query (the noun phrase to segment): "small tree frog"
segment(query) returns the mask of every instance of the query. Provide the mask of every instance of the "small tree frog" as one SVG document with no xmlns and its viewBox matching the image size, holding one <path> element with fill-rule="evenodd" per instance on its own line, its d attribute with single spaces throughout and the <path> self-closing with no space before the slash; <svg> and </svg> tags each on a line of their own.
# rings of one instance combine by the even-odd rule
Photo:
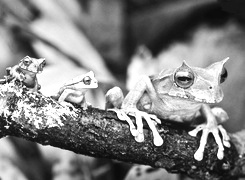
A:
<svg viewBox="0 0 245 180">
<path fill-rule="evenodd" d="M 163 144 L 163 140 L 157 130 L 155 125 L 162 122 L 157 118 L 167 119 L 180 122 L 192 122 L 192 120 L 198 116 L 203 115 L 207 119 L 205 123 L 199 125 L 193 130 L 188 133 L 195 137 L 199 131 L 203 131 L 201 138 L 199 147 L 193 157 L 197 160 L 202 160 L 205 146 L 207 141 L 208 134 L 212 133 L 218 146 L 218 151 L 217 155 L 218 159 L 223 159 L 224 153 L 224 146 L 230 147 L 229 138 L 226 131 L 218 122 L 224 121 L 228 119 L 228 116 L 224 110 L 220 108 L 215 108 L 211 109 L 208 104 L 219 103 L 223 98 L 223 92 L 220 85 L 227 78 L 227 72 L 224 66 L 225 63 L 229 58 L 223 60 L 212 64 L 206 68 L 191 67 L 184 61 L 182 65 L 175 69 L 163 69 L 158 75 L 150 76 L 142 76 L 141 80 L 138 81 L 135 86 L 127 95 L 123 100 L 121 88 L 115 87 L 109 90 L 106 95 L 107 104 L 111 104 L 118 108 L 112 109 L 117 113 L 118 119 L 125 120 L 129 123 L 130 130 L 136 141 L 140 142 L 144 141 L 142 117 L 144 118 L 148 124 L 153 134 L 153 141 L 156 146 L 160 146 Z M 134 125 L 128 115 L 132 115 L 135 116 L 137 129 Z M 220 131 L 222 138 L 218 135 Z"/>
<path fill-rule="evenodd" d="M 20 81 L 32 92 L 37 92 L 41 87 L 38 83 L 36 75 L 42 72 L 45 65 L 46 64 L 45 59 L 46 58 L 35 59 L 37 58 L 32 58 L 28 56 L 27 56 L 22 59 L 21 59 L 19 64 L 12 67 L 10 67 L 6 69 L 7 73 L 6 80 L 9 81 L 16 79 Z"/>
<path fill-rule="evenodd" d="M 91 71 L 87 73 L 76 77 L 70 80 L 66 83 L 60 88 L 58 93 L 57 96 L 52 96 L 55 97 L 56 97 L 61 104 L 65 102 L 66 101 L 81 105 L 81 106 L 83 109 L 87 109 L 87 106 L 88 104 L 85 99 L 85 94 L 89 88 L 90 89 L 97 88 L 98 86 L 98 82 L 95 77 L 93 71 Z"/>
</svg>

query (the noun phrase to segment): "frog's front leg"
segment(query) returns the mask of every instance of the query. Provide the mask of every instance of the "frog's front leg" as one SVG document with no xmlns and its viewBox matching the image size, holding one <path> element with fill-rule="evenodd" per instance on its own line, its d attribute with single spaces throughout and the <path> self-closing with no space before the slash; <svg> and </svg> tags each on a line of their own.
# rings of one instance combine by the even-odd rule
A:
<svg viewBox="0 0 245 180">
<path fill-rule="evenodd" d="M 59 98 L 58 97 L 58 102 L 64 106 L 67 106 L 72 108 L 73 109 L 74 108 L 73 105 L 65 101 L 69 101 L 68 98 L 69 96 L 75 92 L 75 90 L 69 89 L 64 89 Z"/>
<path fill-rule="evenodd" d="M 135 136 L 136 141 L 140 142 L 144 141 L 143 128 L 143 124 L 142 119 L 144 118 L 146 121 L 153 134 L 153 138 L 154 143 L 156 146 L 160 146 L 163 144 L 163 140 L 156 128 L 156 124 L 159 123 L 160 125 L 161 121 L 155 115 L 146 113 L 146 112 L 138 110 L 137 108 L 137 104 L 140 100 L 145 92 L 149 95 L 150 98 L 154 98 L 157 97 L 155 90 L 155 89 L 152 84 L 151 79 L 147 76 L 142 76 L 142 77 L 131 91 L 129 91 L 122 104 L 122 110 L 127 114 L 135 116 L 137 128 L 138 134 L 139 135 Z"/>
<path fill-rule="evenodd" d="M 158 117 L 152 114 L 149 114 L 143 111 L 141 111 L 136 108 L 129 108 L 125 110 L 127 111 L 126 113 L 135 117 L 136 121 L 137 128 L 138 134 L 135 136 L 135 140 L 138 142 L 142 142 L 144 141 L 143 126 L 143 120 L 141 119 L 145 119 L 147 123 L 153 134 L 153 139 L 154 145 L 159 146 L 160 146 L 163 144 L 163 140 L 156 128 L 156 124 L 161 124 L 161 123 L 160 119 L 156 118 Z"/>
<path fill-rule="evenodd" d="M 226 114 L 226 113 L 221 111 L 221 109 L 214 109 L 212 110 L 209 106 L 204 104 L 203 106 L 202 104 L 201 112 L 205 117 L 207 121 L 205 124 L 198 125 L 195 129 L 188 133 L 192 136 L 196 136 L 198 132 L 202 130 L 202 135 L 200 140 L 200 144 L 198 149 L 194 155 L 194 158 L 200 162 L 203 158 L 204 151 L 208 136 L 209 133 L 212 133 L 218 146 L 218 151 L 217 156 L 219 160 L 223 159 L 224 155 L 224 146 L 229 147 L 230 147 L 229 138 L 229 137 L 226 131 L 222 126 L 223 125 L 218 125 L 216 118 L 220 119 L 224 119 Z M 222 136 L 222 139 L 220 138 L 219 133 L 220 132 Z"/>
<path fill-rule="evenodd" d="M 143 123 L 142 118 L 144 118 L 145 119 L 153 134 L 153 138 L 154 145 L 159 146 L 160 146 L 163 144 L 163 140 L 159 133 L 158 132 L 155 126 L 158 122 L 160 125 L 161 121 L 155 115 L 146 113 L 147 112 L 140 111 L 135 107 L 127 107 L 129 108 L 120 109 L 114 108 L 116 109 L 108 109 L 117 113 L 117 117 L 121 120 L 126 121 L 129 125 L 131 134 L 134 136 L 136 141 L 139 142 L 143 142 L 144 140 L 143 127 Z M 135 117 L 137 129 L 135 127 L 131 119 L 128 115 L 131 115 Z"/>
</svg>

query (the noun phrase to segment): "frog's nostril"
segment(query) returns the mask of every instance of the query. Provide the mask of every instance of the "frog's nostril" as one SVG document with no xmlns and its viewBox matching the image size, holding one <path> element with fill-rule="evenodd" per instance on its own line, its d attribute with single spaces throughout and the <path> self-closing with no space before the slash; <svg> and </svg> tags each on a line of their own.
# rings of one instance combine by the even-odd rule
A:
<svg viewBox="0 0 245 180">
<path fill-rule="evenodd" d="M 212 85 L 211 87 L 210 85 L 209 89 L 213 89 Z"/>
</svg>

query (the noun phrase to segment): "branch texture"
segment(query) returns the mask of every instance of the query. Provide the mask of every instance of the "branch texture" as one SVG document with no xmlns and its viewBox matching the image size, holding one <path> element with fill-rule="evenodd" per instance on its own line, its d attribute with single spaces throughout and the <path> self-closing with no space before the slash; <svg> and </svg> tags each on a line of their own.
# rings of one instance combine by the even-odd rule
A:
<svg viewBox="0 0 245 180">
<path fill-rule="evenodd" d="M 241 155 L 239 156 L 234 145 L 230 148 L 225 148 L 225 156 L 223 160 L 218 160 L 216 155 L 217 151 L 217 146 L 211 135 L 205 150 L 204 159 L 199 162 L 195 160 L 193 156 L 199 144 L 199 138 L 195 138 L 188 135 L 189 127 L 182 124 L 175 124 L 165 120 L 160 126 L 159 124 L 158 129 L 164 141 L 163 145 L 159 147 L 154 146 L 151 132 L 146 127 L 144 133 L 145 137 L 145 141 L 141 143 L 136 142 L 129 132 L 128 125 L 124 122 L 118 120 L 114 112 L 108 112 L 103 110 L 90 107 L 85 111 L 75 105 L 73 106 L 62 106 L 55 100 L 49 97 L 45 97 L 40 93 L 30 93 L 21 85 L 15 82 L 0 85 L 0 136 L 3 137 L 8 135 L 19 137 L 45 145 L 49 145 L 73 151 L 73 152 L 90 156 L 102 158 L 109 158 L 131 163 L 144 164 L 159 168 L 165 168 L 170 172 L 186 174 L 196 179 L 235 179 L 244 175 L 244 159 Z"/>
</svg>

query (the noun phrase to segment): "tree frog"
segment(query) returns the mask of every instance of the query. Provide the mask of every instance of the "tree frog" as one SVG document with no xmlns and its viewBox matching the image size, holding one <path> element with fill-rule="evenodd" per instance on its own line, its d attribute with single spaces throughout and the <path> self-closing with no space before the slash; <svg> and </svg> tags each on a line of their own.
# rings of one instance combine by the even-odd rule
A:
<svg viewBox="0 0 245 180">
<path fill-rule="evenodd" d="M 32 58 L 28 56 L 27 56 L 22 59 L 21 59 L 19 64 L 12 67 L 10 67 L 6 69 L 7 73 L 6 80 L 9 81 L 16 79 L 20 81 L 32 92 L 37 92 L 41 87 L 38 83 L 36 75 L 42 72 L 45 65 L 46 64 L 45 59 L 46 58 L 35 59 L 37 58 Z"/>
<path fill-rule="evenodd" d="M 52 97 L 54 97 L 57 98 L 59 103 L 64 104 L 65 100 L 66 101 L 81 105 L 81 106 L 84 110 L 87 109 L 88 104 L 85 99 L 85 93 L 86 93 L 88 89 L 93 89 L 98 87 L 98 81 L 97 81 L 93 72 L 94 71 L 91 71 L 87 73 L 76 77 L 70 80 L 61 87 L 57 95 Z"/>
<path fill-rule="evenodd" d="M 163 69 L 159 74 L 151 76 L 142 76 L 142 77 L 129 92 L 124 99 L 120 88 L 116 87 L 109 90 L 106 95 L 107 104 L 111 104 L 117 108 L 112 109 L 117 113 L 118 118 L 129 123 L 130 130 L 136 141 L 140 142 L 144 141 L 142 117 L 144 118 L 148 124 L 153 134 L 153 141 L 156 146 L 160 146 L 163 144 L 163 140 L 157 130 L 155 125 L 162 122 L 158 118 L 181 122 L 192 122 L 192 120 L 201 115 L 205 116 L 206 122 L 195 127 L 196 128 L 188 133 L 191 135 L 196 136 L 198 132 L 202 130 L 202 134 L 198 150 L 194 153 L 194 158 L 199 161 L 203 159 L 204 150 L 207 140 L 208 134 L 212 133 L 218 146 L 218 151 L 217 155 L 218 159 L 223 159 L 224 153 L 224 146 L 230 147 L 229 137 L 226 131 L 218 122 L 224 121 L 228 119 L 228 116 L 223 109 L 216 107 L 211 109 L 208 105 L 220 102 L 223 98 L 223 92 L 220 85 L 227 78 L 227 72 L 224 65 L 229 58 L 223 60 L 212 64 L 206 68 L 190 67 L 184 60 L 182 65 L 175 69 Z M 135 116 L 137 129 L 134 125 L 128 115 Z M 218 135 L 220 131 L 222 138 Z"/>
</svg>

